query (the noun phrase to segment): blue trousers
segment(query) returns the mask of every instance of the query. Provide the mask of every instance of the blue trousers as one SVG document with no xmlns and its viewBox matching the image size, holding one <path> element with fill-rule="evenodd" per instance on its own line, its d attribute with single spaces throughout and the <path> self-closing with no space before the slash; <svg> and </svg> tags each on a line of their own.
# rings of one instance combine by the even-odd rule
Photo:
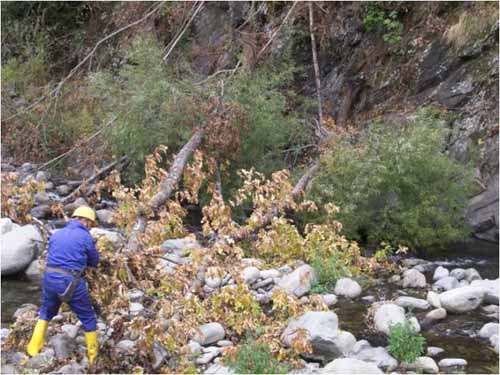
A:
<svg viewBox="0 0 500 375">
<path fill-rule="evenodd" d="M 57 294 L 63 294 L 67 287 L 72 280 L 71 276 L 50 272 L 44 274 L 42 285 L 42 305 L 40 309 L 40 319 L 49 321 L 58 313 L 61 303 Z M 75 290 L 69 305 L 71 309 L 77 316 L 86 332 L 95 331 L 97 327 L 96 317 L 88 292 L 85 280 L 82 277 Z"/>
</svg>

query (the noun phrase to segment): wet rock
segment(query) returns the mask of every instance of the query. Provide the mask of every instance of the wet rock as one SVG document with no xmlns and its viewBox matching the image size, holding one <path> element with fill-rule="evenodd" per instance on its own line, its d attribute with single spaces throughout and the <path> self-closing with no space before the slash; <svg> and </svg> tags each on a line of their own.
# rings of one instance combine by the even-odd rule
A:
<svg viewBox="0 0 500 375">
<path fill-rule="evenodd" d="M 484 288 L 486 291 L 485 298 L 485 302 L 491 304 L 499 305 L 499 279 L 493 280 L 483 279 L 485 280 L 475 280 L 471 282 L 470 287 L 477 287 Z"/>
<path fill-rule="evenodd" d="M 427 348 L 427 356 L 431 357 L 435 357 L 444 352 L 444 349 L 443 349 L 439 347 L 430 346 L 428 347 Z"/>
<path fill-rule="evenodd" d="M 431 324 L 437 321 L 445 319 L 447 316 L 447 311 L 443 308 L 437 308 L 439 309 L 435 309 L 426 314 L 425 319 Z"/>
<path fill-rule="evenodd" d="M 301 331 L 305 333 L 304 338 L 312 347 L 313 353 L 302 353 L 303 355 L 318 360 L 327 361 L 338 357 L 341 355 L 335 342 L 339 335 L 338 326 L 338 319 L 336 314 L 332 312 L 319 312 L 311 311 L 302 315 L 296 319 L 291 320 L 281 336 L 281 341 L 285 347 L 291 347 L 293 341 Z"/>
<path fill-rule="evenodd" d="M 360 285 L 355 281 L 351 279 L 347 278 L 340 278 L 336 283 L 334 291 L 336 295 L 343 296 L 349 298 L 355 298 L 360 295 L 362 290 Z"/>
<path fill-rule="evenodd" d="M 93 228 L 89 231 L 93 238 L 97 240 L 102 237 L 106 238 L 114 249 L 118 249 L 124 246 L 125 242 L 124 238 L 117 232 L 112 231 L 100 228 Z"/>
<path fill-rule="evenodd" d="M 133 316 L 139 315 L 144 309 L 144 307 L 141 303 L 135 302 L 131 302 L 129 308 L 130 314 Z"/>
<path fill-rule="evenodd" d="M 458 313 L 462 313 L 475 310 L 479 306 L 483 300 L 485 295 L 485 290 L 482 288 L 468 286 L 468 287 L 457 288 L 440 294 L 440 298 L 441 304 L 448 312 Z"/>
<path fill-rule="evenodd" d="M 433 276 L 433 280 L 436 281 L 442 278 L 449 276 L 449 270 L 441 266 L 438 266 L 434 272 Z"/>
<path fill-rule="evenodd" d="M 31 262 L 43 243 L 42 237 L 37 228 L 33 225 L 27 225 L 15 228 L 1 236 L 1 272 L 4 276 L 14 274 L 25 269 Z"/>
<path fill-rule="evenodd" d="M 119 351 L 127 352 L 133 350 L 135 346 L 135 342 L 131 340 L 120 340 L 116 345 L 116 349 Z"/>
<path fill-rule="evenodd" d="M 252 284 L 257 281 L 260 277 L 260 271 L 257 267 L 249 266 L 251 267 L 246 267 L 243 271 L 242 275 L 244 282 L 248 284 Z"/>
<path fill-rule="evenodd" d="M 329 307 L 330 307 L 336 304 L 337 302 L 337 298 L 335 294 L 324 294 L 326 295 L 322 295 L 323 302 Z"/>
<path fill-rule="evenodd" d="M 42 367 L 48 366 L 53 364 L 56 361 L 55 352 L 52 348 L 48 348 L 44 350 L 44 351 L 37 355 L 29 359 L 29 360 L 26 364 L 26 368 L 33 369 L 39 369 Z"/>
<path fill-rule="evenodd" d="M 414 269 L 413 269 L 406 271 L 403 276 L 403 279 L 402 284 L 403 288 L 425 288 L 426 286 L 426 280 L 424 275 L 420 272 Z"/>
<path fill-rule="evenodd" d="M 496 334 L 494 335 L 493 335 L 489 338 L 490 344 L 494 349 L 497 354 L 499 354 L 499 336 L 500 335 Z"/>
<path fill-rule="evenodd" d="M 384 374 L 376 365 L 353 358 L 342 358 L 340 359 L 336 359 L 325 366 L 321 371 L 321 373 L 326 374 Z"/>
<path fill-rule="evenodd" d="M 439 370 L 438 366 L 434 360 L 435 359 L 433 359 L 429 357 L 418 357 L 415 362 L 414 364 L 415 370 L 416 368 L 417 373 L 436 374 L 440 371 Z"/>
<path fill-rule="evenodd" d="M 463 359 L 453 358 L 447 358 L 439 361 L 438 365 L 441 371 L 442 371 L 446 373 L 455 373 L 462 372 L 464 371 L 466 366 L 467 366 L 467 361 Z"/>
<path fill-rule="evenodd" d="M 439 296 L 436 292 L 430 291 L 429 291 L 427 295 L 427 302 L 432 306 L 436 308 L 440 308 L 442 307 L 441 304 L 439 297 Z"/>
<path fill-rule="evenodd" d="M 475 280 L 481 280 L 482 278 L 477 270 L 473 268 L 469 268 L 465 270 L 465 280 L 469 282 L 470 283 Z"/>
<path fill-rule="evenodd" d="M 75 341 L 66 335 L 64 334 L 57 334 L 50 339 L 50 344 L 54 349 L 57 360 L 63 360 L 68 358 L 73 353 L 76 348 Z"/>
<path fill-rule="evenodd" d="M 406 319 L 405 314 L 405 310 L 401 307 L 395 304 L 391 303 L 386 303 L 379 307 L 376 312 L 374 316 L 374 325 L 376 330 L 384 333 L 387 335 L 389 335 L 390 326 L 399 323 L 404 323 Z"/>
<path fill-rule="evenodd" d="M 483 306 L 482 305 L 481 310 L 487 314 L 497 315 L 498 317 L 499 313 L 499 306 L 497 305 L 486 305 L 488 306 Z"/>
<path fill-rule="evenodd" d="M 104 225 L 110 226 L 113 225 L 112 217 L 113 217 L 114 212 L 110 210 L 106 209 L 101 209 L 96 211 L 96 215 L 98 222 Z"/>
<path fill-rule="evenodd" d="M 439 280 L 433 284 L 432 289 L 437 292 L 438 292 L 448 291 L 456 288 L 460 285 L 457 279 L 451 276 L 450 276 L 439 279 Z"/>
<path fill-rule="evenodd" d="M 213 364 L 203 373 L 206 374 L 234 374 L 234 370 L 229 367 L 218 364 Z"/>
<path fill-rule="evenodd" d="M 197 328 L 194 338 L 192 339 L 202 345 L 208 345 L 224 339 L 225 335 L 225 331 L 223 326 L 220 323 L 215 322 L 211 323 L 205 324 Z"/>
<path fill-rule="evenodd" d="M 32 261 L 28 267 L 24 272 L 30 281 L 40 283 L 43 277 L 43 269 L 38 259 Z"/>
<path fill-rule="evenodd" d="M 381 347 L 371 347 L 368 343 L 356 346 L 357 351 L 353 351 L 350 357 L 370 363 L 372 363 L 379 368 L 385 371 L 391 371 L 397 368 L 398 364 L 397 360 L 393 358 L 385 348 Z"/>
<path fill-rule="evenodd" d="M 286 275 L 279 279 L 278 286 L 285 290 L 285 292 L 289 294 L 293 294 L 299 298 L 308 293 L 313 285 L 316 281 L 316 275 L 314 270 L 311 266 L 307 265 L 301 266 L 291 273 Z"/>
<path fill-rule="evenodd" d="M 395 301 L 396 304 L 404 308 L 411 309 L 415 309 L 426 310 L 430 308 L 430 304 L 425 300 L 412 297 L 402 296 L 403 297 L 398 297 Z"/>
<path fill-rule="evenodd" d="M 455 268 L 450 272 L 450 276 L 455 278 L 459 281 L 465 278 L 466 277 L 466 273 L 465 269 L 459 268 Z"/>
<path fill-rule="evenodd" d="M 497 323 L 488 323 L 484 325 L 479 332 L 479 335 L 480 337 L 489 339 L 492 336 L 499 333 L 499 324 Z"/>
</svg>

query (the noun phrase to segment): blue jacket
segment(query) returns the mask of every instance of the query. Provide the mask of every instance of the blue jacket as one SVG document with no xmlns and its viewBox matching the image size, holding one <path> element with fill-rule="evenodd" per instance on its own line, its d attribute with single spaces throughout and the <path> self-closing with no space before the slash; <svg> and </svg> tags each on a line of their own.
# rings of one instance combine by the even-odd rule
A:
<svg viewBox="0 0 500 375">
<path fill-rule="evenodd" d="M 47 265 L 49 266 L 61 268 L 68 270 L 74 270 L 83 271 L 85 267 L 96 267 L 99 261 L 99 255 L 94 244 L 93 239 L 88 230 L 79 220 L 70 220 L 64 228 L 56 232 L 50 237 L 49 242 Z"/>
</svg>

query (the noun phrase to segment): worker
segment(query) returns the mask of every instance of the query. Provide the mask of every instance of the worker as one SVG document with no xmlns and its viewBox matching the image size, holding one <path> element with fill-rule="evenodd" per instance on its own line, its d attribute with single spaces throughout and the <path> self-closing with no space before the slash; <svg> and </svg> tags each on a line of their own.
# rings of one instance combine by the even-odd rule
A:
<svg viewBox="0 0 500 375">
<path fill-rule="evenodd" d="M 58 312 L 62 302 L 66 302 L 82 323 L 85 333 L 85 339 L 89 364 L 93 363 L 97 355 L 98 349 L 96 328 L 97 328 L 96 314 L 91 303 L 86 283 L 82 276 L 86 267 L 96 267 L 99 261 L 99 256 L 89 230 L 95 224 L 96 218 L 94 210 L 88 207 L 77 207 L 72 216 L 76 219 L 68 221 L 64 228 L 54 233 L 49 240 L 47 263 L 42 284 L 42 304 L 37 322 L 30 342 L 27 347 L 27 353 L 31 356 L 37 355 L 43 347 L 48 323 Z"/>
</svg>

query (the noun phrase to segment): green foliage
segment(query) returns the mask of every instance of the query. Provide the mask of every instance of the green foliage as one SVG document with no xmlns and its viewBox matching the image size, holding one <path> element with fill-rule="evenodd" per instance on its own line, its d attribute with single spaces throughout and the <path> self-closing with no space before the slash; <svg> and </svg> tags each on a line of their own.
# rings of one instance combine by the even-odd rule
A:
<svg viewBox="0 0 500 375">
<path fill-rule="evenodd" d="M 312 291 L 316 293 L 324 293 L 333 289 L 337 280 L 343 277 L 351 276 L 349 270 L 342 261 L 338 257 L 336 253 L 325 259 L 318 256 L 314 258 L 311 264 L 314 269 L 315 269 L 317 277 L 317 283 L 313 286 Z"/>
<path fill-rule="evenodd" d="M 271 353 L 268 346 L 264 344 L 247 344 L 241 347 L 237 352 L 235 358 L 228 357 L 227 364 L 234 369 L 236 373 L 245 374 L 275 374 L 288 373 L 289 367 L 279 362 Z"/>
<path fill-rule="evenodd" d="M 373 124 L 355 140 L 345 137 L 337 142 L 322 160 L 322 168 L 312 187 L 311 195 L 319 207 L 333 200 L 342 209 L 337 216 L 349 236 L 373 243 L 386 242 L 394 247 L 401 245 L 421 249 L 448 244 L 465 238 L 470 233 L 463 216 L 472 180 L 472 167 L 458 163 L 442 151 L 447 132 L 438 116 L 430 110 L 423 110 L 418 112 L 414 120 L 405 125 Z"/>
<path fill-rule="evenodd" d="M 398 323 L 390 327 L 389 336 L 389 351 L 397 360 L 409 363 L 414 363 L 417 358 L 423 354 L 425 342 L 426 342 L 425 338 L 421 335 L 416 333 L 410 325 L 406 321 L 405 324 Z"/>
<path fill-rule="evenodd" d="M 367 2 L 365 5 L 365 13 L 363 19 L 363 25 L 368 32 L 377 32 L 382 34 L 384 41 L 392 45 L 393 45 L 401 41 L 402 34 L 404 29 L 402 24 L 398 19 L 398 14 L 396 10 L 389 11 L 385 9 L 378 4 L 373 2 Z"/>
</svg>

